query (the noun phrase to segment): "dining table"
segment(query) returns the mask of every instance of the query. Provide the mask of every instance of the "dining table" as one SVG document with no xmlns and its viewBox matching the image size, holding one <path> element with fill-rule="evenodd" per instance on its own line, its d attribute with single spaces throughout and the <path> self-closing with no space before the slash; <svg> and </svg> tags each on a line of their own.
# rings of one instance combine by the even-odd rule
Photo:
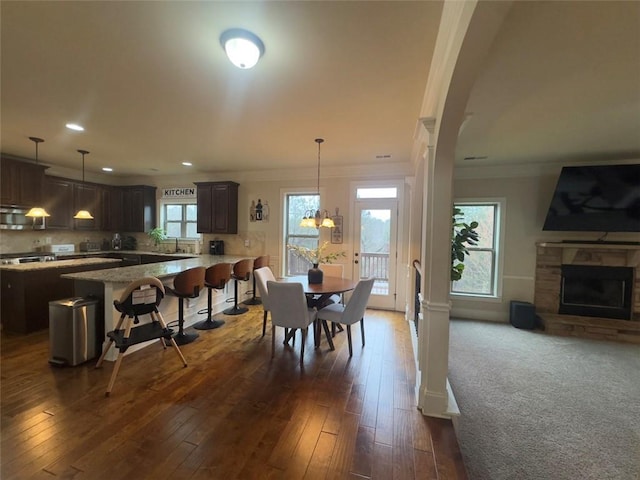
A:
<svg viewBox="0 0 640 480">
<path fill-rule="evenodd" d="M 354 290 L 359 281 L 340 277 L 335 277 L 324 275 L 322 283 L 309 283 L 307 274 L 306 275 L 293 276 L 280 278 L 277 281 L 289 283 L 300 283 L 307 298 L 308 307 L 319 309 L 326 305 L 332 295 L 345 293 Z M 332 333 L 329 330 L 326 320 L 315 321 L 314 328 L 315 347 L 318 348 L 320 343 L 321 329 L 324 330 L 330 350 L 335 350 L 332 337 Z"/>
</svg>

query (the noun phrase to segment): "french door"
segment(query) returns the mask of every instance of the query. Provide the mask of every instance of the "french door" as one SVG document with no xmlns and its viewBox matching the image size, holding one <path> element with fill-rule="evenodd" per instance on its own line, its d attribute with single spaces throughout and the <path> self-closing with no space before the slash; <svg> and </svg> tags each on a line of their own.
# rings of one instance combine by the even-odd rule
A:
<svg viewBox="0 0 640 480">
<path fill-rule="evenodd" d="M 397 199 L 360 199 L 355 201 L 353 261 L 353 278 L 357 279 L 374 277 L 375 281 L 368 306 L 375 308 L 386 309 L 395 309 L 396 287 L 397 253 L 397 230 L 398 204 Z"/>
</svg>

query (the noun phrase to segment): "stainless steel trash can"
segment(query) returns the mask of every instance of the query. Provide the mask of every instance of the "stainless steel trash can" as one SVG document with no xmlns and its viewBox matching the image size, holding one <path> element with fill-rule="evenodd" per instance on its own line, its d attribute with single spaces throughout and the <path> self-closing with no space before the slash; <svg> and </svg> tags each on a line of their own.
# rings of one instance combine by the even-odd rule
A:
<svg viewBox="0 0 640 480">
<path fill-rule="evenodd" d="M 74 366 L 95 358 L 98 352 L 96 336 L 97 332 L 96 319 L 99 299 L 89 297 L 73 297 L 49 302 L 49 347 L 50 352 L 49 363 L 56 366 Z"/>
</svg>

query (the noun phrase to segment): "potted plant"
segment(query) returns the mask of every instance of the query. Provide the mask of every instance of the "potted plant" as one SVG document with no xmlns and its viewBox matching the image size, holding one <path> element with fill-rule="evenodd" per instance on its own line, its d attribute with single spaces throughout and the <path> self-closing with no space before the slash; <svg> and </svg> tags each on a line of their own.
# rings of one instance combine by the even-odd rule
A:
<svg viewBox="0 0 640 480">
<path fill-rule="evenodd" d="M 165 240 L 166 239 L 166 235 L 164 230 L 160 227 L 156 227 L 148 232 L 149 237 L 152 239 L 156 248 L 157 249 L 161 241 Z"/>
<path fill-rule="evenodd" d="M 311 249 L 303 246 L 287 244 L 287 248 L 296 255 L 310 262 L 313 266 L 308 272 L 309 284 L 322 283 L 323 277 L 323 272 L 317 267 L 322 263 L 332 263 L 340 257 L 345 257 L 346 253 L 344 251 L 338 252 L 325 252 L 330 242 L 326 241 L 315 249 Z"/>
<path fill-rule="evenodd" d="M 452 231 L 451 262 L 451 280 L 456 281 L 461 279 L 464 269 L 464 261 L 465 255 L 470 255 L 466 245 L 476 245 L 479 239 L 479 235 L 475 230 L 478 226 L 478 222 L 473 221 L 469 224 L 462 221 L 463 213 L 460 208 L 454 207 L 452 218 Z"/>
</svg>

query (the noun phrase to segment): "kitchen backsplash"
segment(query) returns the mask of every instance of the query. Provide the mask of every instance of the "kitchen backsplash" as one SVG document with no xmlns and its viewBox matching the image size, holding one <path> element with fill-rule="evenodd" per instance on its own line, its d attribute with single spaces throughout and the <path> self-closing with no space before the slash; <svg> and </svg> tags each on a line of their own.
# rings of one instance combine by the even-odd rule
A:
<svg viewBox="0 0 640 480">
<path fill-rule="evenodd" d="M 0 254 L 34 252 L 44 245 L 51 244 L 74 244 L 76 251 L 80 251 L 79 244 L 86 241 L 102 243 L 105 239 L 110 243 L 113 233 L 107 232 L 47 231 L 31 231 L 27 230 L 17 231 L 7 231 L 0 231 Z M 236 255 L 258 256 L 265 254 L 265 234 L 261 232 L 242 232 L 235 235 L 203 235 L 199 249 L 201 253 L 208 253 L 209 241 L 214 239 L 225 240 L 225 254 Z M 175 252 L 176 243 L 175 238 L 164 240 L 157 249 L 148 235 L 143 233 L 125 234 L 121 236 L 131 235 L 137 242 L 137 250 L 150 251 Z M 183 253 L 197 253 L 198 248 L 193 240 L 178 240 L 178 247 Z"/>
</svg>

